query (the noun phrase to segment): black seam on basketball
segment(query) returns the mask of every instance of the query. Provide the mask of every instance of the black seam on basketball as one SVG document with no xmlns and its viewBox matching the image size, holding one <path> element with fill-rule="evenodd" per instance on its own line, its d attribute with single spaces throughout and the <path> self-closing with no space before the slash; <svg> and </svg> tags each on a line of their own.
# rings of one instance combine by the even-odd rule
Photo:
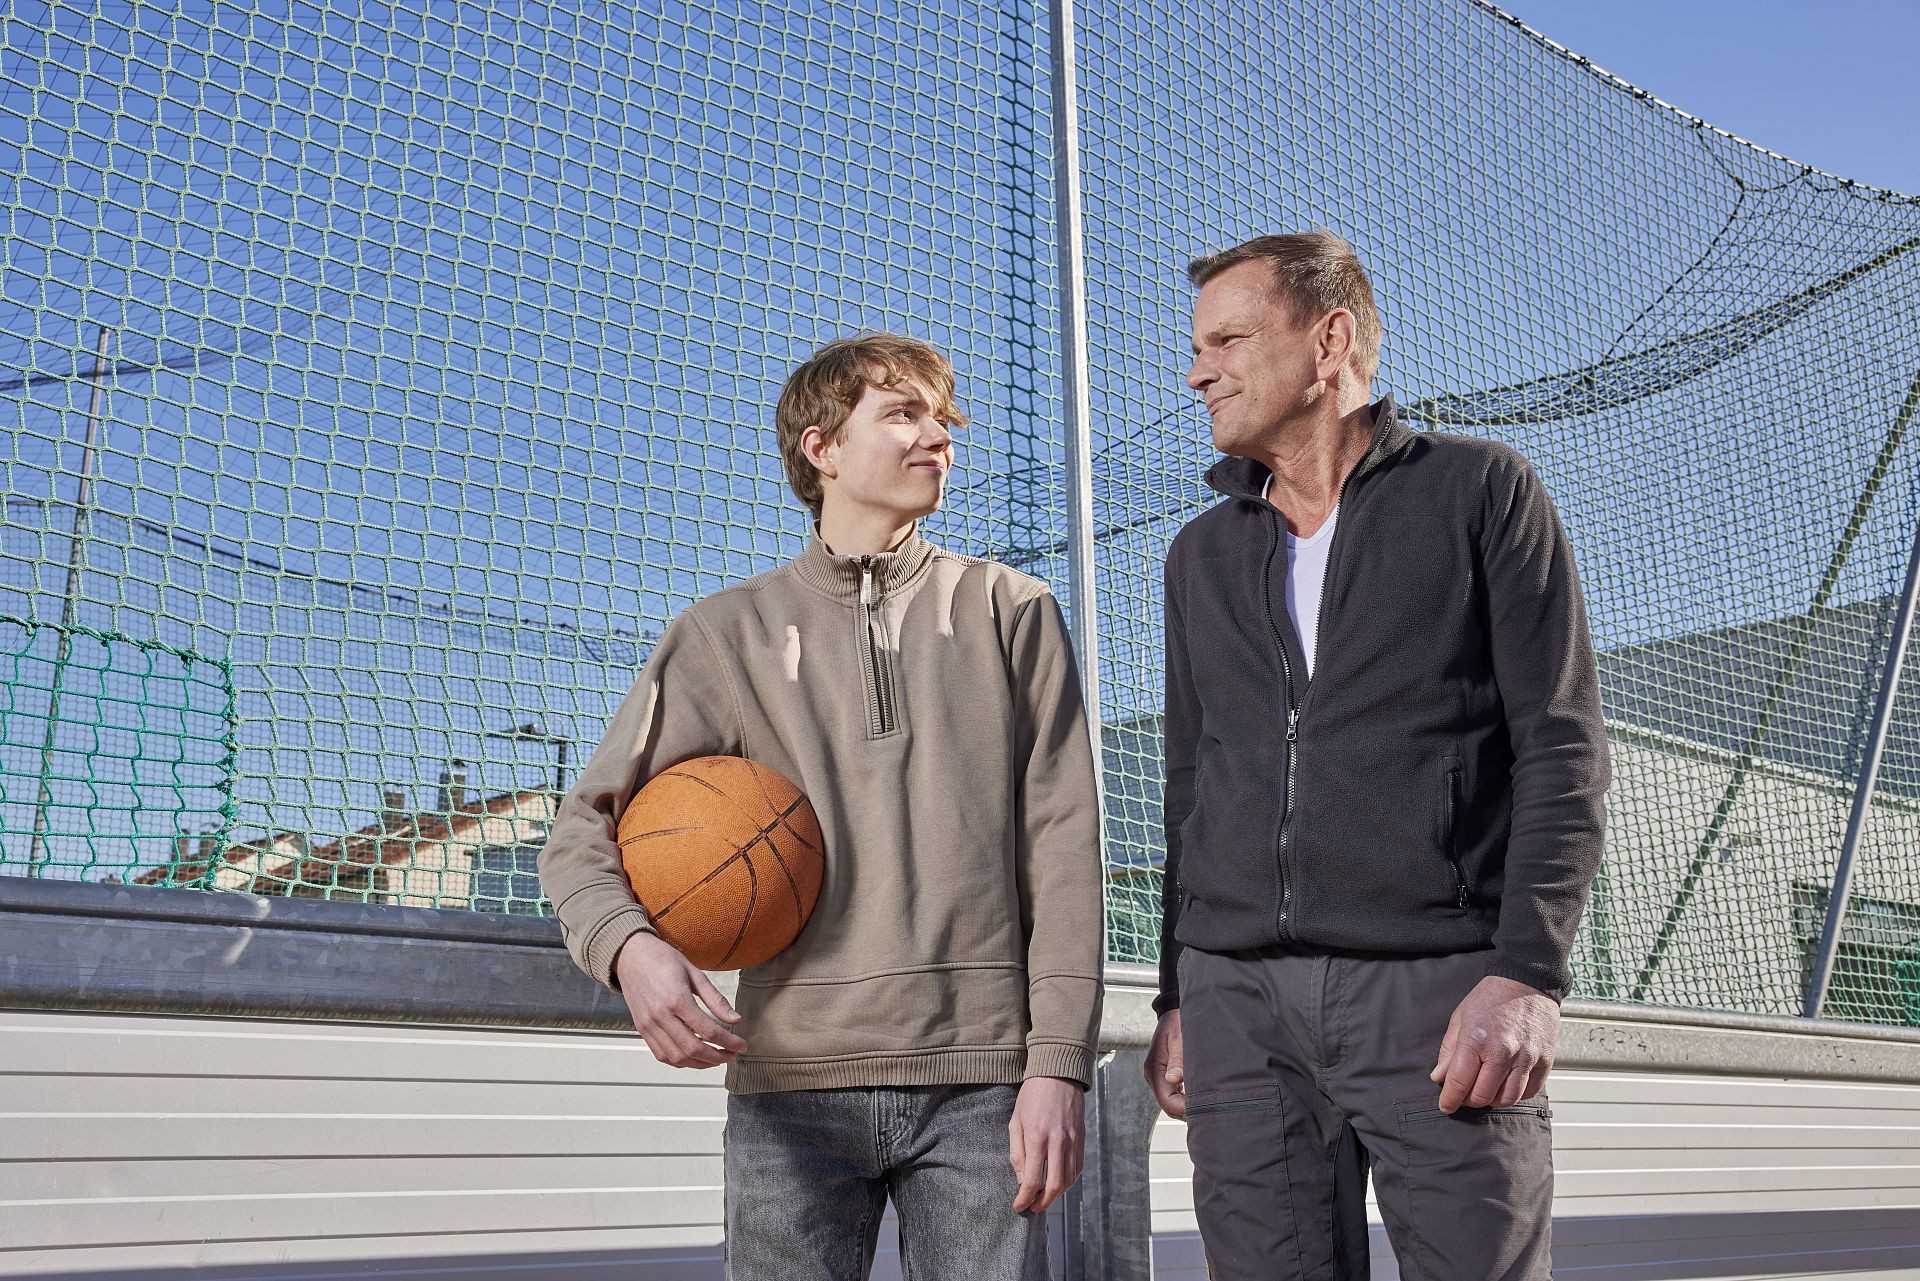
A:
<svg viewBox="0 0 1920 1281">
<path fill-rule="evenodd" d="M 757 872 L 750 858 L 746 863 L 750 881 L 749 901 L 742 915 L 740 927 L 732 944 L 714 968 L 723 969 L 738 950 L 752 920 L 755 907 L 757 903 Z"/>
<path fill-rule="evenodd" d="M 694 826 L 660 829 L 632 835 L 622 838 L 621 844 L 627 844 L 664 835 L 678 835 L 697 830 Z"/>
<path fill-rule="evenodd" d="M 800 832 L 790 823 L 786 821 L 798 808 L 797 804 L 780 817 L 778 821 L 781 826 L 800 843 L 824 859 L 824 850 L 818 846 L 804 834 Z"/>
<path fill-rule="evenodd" d="M 725 801 L 750 822 L 755 821 L 755 816 L 740 803 L 725 791 L 697 775 L 683 772 L 680 776 L 688 781 L 708 790 Z M 770 799 L 767 807 L 772 808 Z"/>
<path fill-rule="evenodd" d="M 806 914 L 802 905 L 801 897 L 796 880 L 791 870 L 786 864 L 778 846 L 769 838 L 765 838 L 765 843 L 784 876 L 793 895 L 797 923 L 803 924 Z"/>
<path fill-rule="evenodd" d="M 810 848 L 812 844 L 794 830 L 787 821 L 807 800 L 801 795 L 769 824 L 769 832 L 761 837 L 780 869 L 788 884 L 793 896 L 797 925 L 804 926 L 806 913 L 796 879 L 776 844 L 770 838 L 771 828 L 778 825 Z"/>
<path fill-rule="evenodd" d="M 776 816 L 751 839 L 694 885 L 690 887 L 657 912 L 649 912 L 653 919 L 660 920 L 687 898 L 716 879 L 735 862 L 746 859 L 750 878 L 753 874 L 752 862 L 747 857 L 753 846 L 766 839 L 774 827 L 784 825 L 784 820 L 806 801 L 803 795 L 785 812 Z M 749 919 L 752 901 L 750 897 Z"/>
<path fill-rule="evenodd" d="M 747 851 L 752 848 L 750 843 L 715 867 L 704 877 L 672 900 L 657 912 L 650 912 L 654 920 L 661 920 L 675 907 L 702 888 L 714 881 L 734 863 L 746 859 Z"/>
<path fill-rule="evenodd" d="M 752 769 L 747 772 L 752 778 L 764 804 L 767 810 L 778 810 L 779 805 L 769 793 L 765 773 L 759 769 Z"/>
</svg>

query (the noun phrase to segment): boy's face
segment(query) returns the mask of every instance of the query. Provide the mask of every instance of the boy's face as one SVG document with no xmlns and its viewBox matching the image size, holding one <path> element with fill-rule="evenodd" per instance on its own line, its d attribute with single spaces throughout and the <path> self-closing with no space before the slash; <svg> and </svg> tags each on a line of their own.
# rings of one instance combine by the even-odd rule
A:
<svg viewBox="0 0 1920 1281">
<path fill-rule="evenodd" d="M 908 381 L 894 387 L 867 385 L 834 439 L 822 443 L 815 465 L 821 476 L 825 507 L 838 505 L 886 514 L 904 520 L 916 520 L 939 509 L 945 481 L 953 463 L 953 439 L 947 425 L 936 416 L 936 400 L 931 390 Z"/>
</svg>

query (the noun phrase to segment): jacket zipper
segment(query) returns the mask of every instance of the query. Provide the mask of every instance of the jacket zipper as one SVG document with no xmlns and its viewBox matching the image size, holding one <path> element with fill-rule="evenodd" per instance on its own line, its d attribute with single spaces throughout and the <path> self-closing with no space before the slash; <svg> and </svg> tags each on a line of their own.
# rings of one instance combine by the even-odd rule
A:
<svg viewBox="0 0 1920 1281">
<path fill-rule="evenodd" d="M 1457 906 L 1462 909 L 1469 908 L 1469 889 L 1463 865 L 1458 855 L 1457 830 L 1460 770 L 1456 768 L 1448 770 L 1447 821 L 1445 849 L 1446 857 L 1454 876 Z"/>
<path fill-rule="evenodd" d="M 1283 639 L 1275 621 L 1272 600 L 1272 567 L 1285 531 L 1284 519 L 1269 501 L 1261 500 L 1271 516 L 1273 534 L 1263 578 L 1263 596 L 1267 620 L 1282 666 L 1287 724 L 1286 731 L 1287 755 L 1284 804 L 1277 841 L 1279 898 L 1276 920 L 1277 932 L 1282 940 L 1290 938 L 1291 877 L 1287 874 L 1291 823 L 1296 798 L 1295 791 L 1301 703 L 1296 701 L 1292 670 Z M 1339 531 L 1337 526 L 1328 549 L 1329 559 L 1320 597 L 1316 604 L 1316 632 L 1317 636 L 1324 618 L 1325 598 L 1333 582 L 1334 553 L 1338 546 Z M 1343 500 L 1345 488 L 1365 458 L 1365 453 L 1342 478 L 1336 494 L 1335 511 Z M 1375 446 L 1377 439 L 1369 443 L 1368 454 Z"/>
<path fill-rule="evenodd" d="M 864 555 L 860 560 L 862 576 L 860 600 L 862 615 L 865 661 L 871 698 L 869 709 L 870 736 L 879 737 L 891 732 L 895 723 L 890 674 L 884 662 L 876 636 L 875 601 L 873 589 L 873 557 Z"/>
<path fill-rule="evenodd" d="M 1291 666 L 1282 637 L 1274 618 L 1272 599 L 1272 568 L 1283 530 L 1283 522 L 1277 510 L 1266 504 L 1273 522 L 1273 536 L 1263 577 L 1263 597 L 1268 625 L 1276 645 L 1282 669 L 1284 705 L 1287 719 L 1286 737 L 1287 747 L 1284 798 L 1276 841 L 1277 854 L 1276 865 L 1278 900 L 1276 915 L 1276 931 L 1282 940 L 1290 937 L 1289 918 L 1291 887 L 1287 864 L 1291 819 L 1294 806 L 1299 709 L 1295 701 Z"/>
</svg>

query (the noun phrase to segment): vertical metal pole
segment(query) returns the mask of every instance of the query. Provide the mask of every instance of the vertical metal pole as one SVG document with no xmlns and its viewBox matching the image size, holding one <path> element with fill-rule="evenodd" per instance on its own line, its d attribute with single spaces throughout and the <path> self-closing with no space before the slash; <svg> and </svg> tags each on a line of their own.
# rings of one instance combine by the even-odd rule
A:
<svg viewBox="0 0 1920 1281">
<path fill-rule="evenodd" d="M 1077 92 L 1077 52 L 1073 0 L 1050 0 L 1051 89 L 1064 447 L 1068 488 L 1068 576 L 1072 636 L 1078 655 L 1097 788 L 1104 794 L 1104 767 L 1092 449 L 1085 268 Z M 1145 1207 L 1122 1203 L 1104 1176 L 1110 1139 L 1104 1121 L 1104 1074 L 1097 1066 L 1089 1098 L 1086 1167 L 1091 1176 L 1068 1194 L 1065 1218 L 1065 1275 L 1072 1281 L 1106 1281 L 1116 1275 L 1106 1236 L 1115 1220 L 1144 1216 Z"/>
<path fill-rule="evenodd" d="M 1809 1018 L 1821 1016 L 1830 988 L 1833 968 L 1842 933 L 1858 849 L 1863 838 L 1888 733 L 1913 624 L 1920 581 L 1920 527 L 1916 529 L 1882 683 L 1870 729 L 1859 780 L 1831 891 L 1823 930 L 1805 1002 L 1804 1014 Z"/>
<path fill-rule="evenodd" d="M 1082 669 L 1083 691 L 1093 743 L 1097 777 L 1101 778 L 1100 687 L 1089 376 L 1086 331 L 1086 289 L 1077 110 L 1075 31 L 1072 0 L 1051 0 L 1052 106 L 1063 400 L 1068 491 L 1068 573 L 1073 635 Z"/>
<path fill-rule="evenodd" d="M 56 653 L 46 729 L 40 759 L 38 796 L 28 856 L 28 877 L 40 877 L 52 798 L 50 772 L 58 716 L 60 688 L 70 649 L 70 635 L 77 611 L 77 595 L 84 550 L 84 533 L 91 500 L 91 486 L 103 394 L 109 330 L 104 324 L 99 330 L 93 367 L 90 377 L 92 385 L 86 435 L 70 540 L 70 551 L 60 626 L 56 636 Z"/>
<path fill-rule="evenodd" d="M 1866 522 L 1908 430 L 1920 408 L 1920 375 L 1916 375 L 1877 457 L 1807 610 L 1795 620 L 1794 636 L 1713 815 L 1697 844 L 1687 871 L 1628 995 L 1629 1001 L 1643 1001 L 1670 944 L 1678 937 L 1681 920 L 1706 872 L 1709 859 L 1719 847 L 1720 837 L 1755 765 L 1777 713 L 1798 672 L 1800 661 L 1812 640 L 1814 621 L 1830 600 L 1856 540 Z"/>
</svg>

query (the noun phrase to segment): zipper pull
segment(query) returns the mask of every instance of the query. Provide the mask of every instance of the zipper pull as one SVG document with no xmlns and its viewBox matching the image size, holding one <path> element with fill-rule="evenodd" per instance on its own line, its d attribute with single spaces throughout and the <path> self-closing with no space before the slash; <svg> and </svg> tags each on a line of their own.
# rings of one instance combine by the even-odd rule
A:
<svg viewBox="0 0 1920 1281">
<path fill-rule="evenodd" d="M 871 557 L 862 557 L 860 562 L 862 570 L 861 595 L 860 601 L 863 606 L 870 606 L 872 602 L 872 564 Z"/>
<path fill-rule="evenodd" d="M 1286 740 L 1290 744 L 1296 742 L 1298 737 L 1297 726 L 1300 713 L 1298 707 L 1290 707 L 1288 713 Z"/>
</svg>

